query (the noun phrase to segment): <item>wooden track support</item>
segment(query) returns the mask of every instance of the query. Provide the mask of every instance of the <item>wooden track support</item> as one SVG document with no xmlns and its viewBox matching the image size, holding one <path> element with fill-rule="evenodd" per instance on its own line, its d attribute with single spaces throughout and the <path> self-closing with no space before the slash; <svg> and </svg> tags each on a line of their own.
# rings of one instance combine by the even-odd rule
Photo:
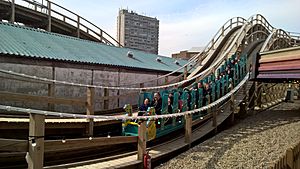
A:
<svg viewBox="0 0 300 169">
<path fill-rule="evenodd" d="M 10 23 L 14 23 L 15 21 L 15 0 L 12 0 L 11 3 L 11 14 Z"/>
<path fill-rule="evenodd" d="M 189 146 L 189 148 L 191 147 L 192 137 L 192 115 L 190 114 L 186 114 L 185 117 L 185 144 L 186 142 Z"/>
<path fill-rule="evenodd" d="M 216 111 L 219 111 L 215 109 L 217 108 L 213 108 L 212 116 L 213 118 L 213 123 L 212 124 L 214 128 L 215 133 L 217 133 L 217 116 L 218 112 Z"/>
<path fill-rule="evenodd" d="M 230 111 L 232 112 L 231 114 L 230 121 L 232 125 L 234 122 L 235 107 L 235 102 L 234 98 L 235 100 L 234 95 L 233 93 L 230 98 Z M 232 91 L 234 87 L 233 85 L 233 81 L 231 81 L 230 87 L 230 91 Z"/>
<path fill-rule="evenodd" d="M 48 3 L 47 2 L 48 10 L 48 20 L 47 31 L 50 32 L 51 32 L 51 25 L 52 25 L 51 21 L 52 23 L 51 18 L 51 3 L 49 0 L 47 1 Z"/>
<path fill-rule="evenodd" d="M 44 154 L 44 139 L 45 121 L 45 117 L 44 115 L 36 114 L 30 114 L 29 133 L 29 146 L 28 155 L 26 158 L 28 165 L 28 169 L 39 169 L 43 168 Z"/>
<path fill-rule="evenodd" d="M 143 157 L 145 153 L 146 155 L 146 134 L 147 130 L 146 125 L 146 121 L 142 121 L 139 126 L 138 131 L 138 153 L 137 158 L 138 160 L 142 160 L 143 162 Z"/>
</svg>

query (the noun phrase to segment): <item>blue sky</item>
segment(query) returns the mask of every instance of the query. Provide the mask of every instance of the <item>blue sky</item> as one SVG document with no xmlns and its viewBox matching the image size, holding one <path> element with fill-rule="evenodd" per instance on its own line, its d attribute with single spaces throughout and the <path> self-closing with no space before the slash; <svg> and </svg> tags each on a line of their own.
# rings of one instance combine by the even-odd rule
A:
<svg viewBox="0 0 300 169">
<path fill-rule="evenodd" d="M 186 50 L 198 46 L 205 46 L 221 26 L 230 18 L 238 16 L 248 19 L 251 15 L 259 13 L 265 16 L 268 21 L 275 27 L 294 32 L 300 32 L 300 0 L 213 0 L 130 0 L 52 0 L 55 2 L 67 8 L 94 23 L 116 38 L 117 17 L 119 8 L 127 8 L 141 14 L 145 14 L 149 16 L 156 17 L 160 20 L 159 45 L 159 54 L 167 56 L 182 50 Z"/>
</svg>

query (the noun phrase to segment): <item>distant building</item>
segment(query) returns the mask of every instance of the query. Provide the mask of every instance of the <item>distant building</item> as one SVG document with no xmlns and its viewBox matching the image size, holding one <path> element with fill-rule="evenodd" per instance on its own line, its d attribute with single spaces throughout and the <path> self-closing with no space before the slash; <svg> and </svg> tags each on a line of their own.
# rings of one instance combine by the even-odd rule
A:
<svg viewBox="0 0 300 169">
<path fill-rule="evenodd" d="M 158 49 L 159 27 L 159 21 L 158 19 L 140 15 L 132 11 L 124 10 L 126 9 L 121 9 L 120 11 L 119 9 L 118 21 L 117 38 L 120 44 L 124 46 L 125 47 L 139 50 L 144 51 L 148 53 L 158 54 Z"/>
<path fill-rule="evenodd" d="M 187 50 L 181 51 L 178 53 L 176 53 L 172 54 L 172 58 L 178 59 L 182 59 L 187 60 L 194 56 L 195 55 L 201 52 L 202 52 L 203 48 L 204 47 L 192 47 L 191 49 Z"/>
</svg>

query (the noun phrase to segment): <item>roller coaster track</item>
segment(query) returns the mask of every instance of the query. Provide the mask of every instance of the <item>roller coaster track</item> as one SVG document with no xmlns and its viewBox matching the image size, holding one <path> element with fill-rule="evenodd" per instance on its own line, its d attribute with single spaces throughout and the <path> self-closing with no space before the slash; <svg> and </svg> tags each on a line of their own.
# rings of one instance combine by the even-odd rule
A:
<svg viewBox="0 0 300 169">
<path fill-rule="evenodd" d="M 185 68 L 186 72 L 193 71 L 186 79 L 189 79 L 196 75 L 200 71 L 207 68 L 211 63 L 215 61 L 225 53 L 229 47 L 230 49 L 229 53 L 227 53 L 227 58 L 231 54 L 236 53 L 237 49 L 241 43 L 241 39 L 245 40 L 246 38 L 248 44 L 259 39 L 266 39 L 266 36 L 261 36 L 270 34 L 275 28 L 271 26 L 265 18 L 262 15 L 258 14 L 254 15 L 247 20 L 241 17 L 237 17 L 229 19 L 217 32 L 213 37 L 208 43 L 202 52 L 200 52 L 192 57 L 189 62 L 184 65 L 178 69 L 172 72 L 154 79 L 151 79 L 143 82 L 128 84 L 125 86 L 149 82 L 164 78 L 173 74 L 179 70 Z M 294 42 L 297 42 L 297 39 L 300 39 L 299 34 L 287 32 L 293 37 Z M 186 75 L 183 73 L 168 83 L 172 83 L 178 81 Z M 231 44 L 236 44 L 237 48 L 232 48 Z M 248 27 L 246 32 L 240 29 L 245 29 L 246 25 Z M 260 24 L 262 27 L 257 28 Z M 238 34 L 238 38 L 235 38 Z M 239 39 L 238 43 L 237 39 Z"/>
<path fill-rule="evenodd" d="M 26 76 L 26 77 L 41 81 L 45 81 L 70 85 L 75 86 L 87 86 L 99 88 L 115 89 L 124 90 L 153 90 L 180 85 L 187 83 L 191 83 L 194 79 L 201 80 L 206 76 L 214 72 L 220 64 L 221 64 L 229 57 L 234 53 L 238 51 L 239 48 L 244 48 L 248 46 L 253 42 L 267 39 L 267 35 L 271 32 L 275 30 L 263 16 L 259 14 L 251 16 L 248 20 L 246 20 L 240 17 L 230 19 L 222 26 L 205 48 L 203 52 L 201 52 L 193 57 L 184 67 L 187 69 L 187 67 L 190 63 L 197 62 L 191 68 L 195 69 L 190 75 L 185 78 L 186 80 L 181 81 L 173 83 L 172 80 L 169 84 L 160 86 L 140 87 L 135 87 L 103 86 L 92 86 L 84 84 L 77 84 L 66 82 L 55 81 L 48 79 L 43 78 Z M 288 40 L 294 42 L 293 45 L 298 45 L 300 40 L 300 36 L 295 33 L 287 33 L 292 36 L 284 36 L 283 38 L 288 37 Z M 19 74 L 12 72 L 8 72 L 4 70 L 1 70 L 2 72 L 19 76 L 24 76 L 23 74 Z M 187 76 L 187 71 L 176 78 L 177 81 L 179 77 Z M 158 79 L 164 77 L 162 76 L 158 78 Z M 267 44 L 270 40 L 266 42 Z M 158 80 L 156 79 L 152 79 L 153 80 Z"/>
<path fill-rule="evenodd" d="M 225 33 L 225 26 L 220 29 L 223 34 L 220 34 L 216 40 L 213 39 L 209 44 L 204 52 L 200 53 L 191 59 L 190 62 L 198 62 L 193 66 L 196 66 L 196 69 L 189 78 L 188 80 L 192 80 L 196 78 L 203 78 L 209 74 L 213 73 L 229 56 L 238 51 L 242 44 L 248 47 L 253 43 L 260 44 L 265 41 L 263 47 L 270 49 L 272 45 L 278 38 L 286 39 L 288 45 L 293 45 L 298 44 L 297 36 L 287 36 L 290 34 L 279 31 L 277 31 L 260 15 L 256 15 L 251 17 L 247 20 L 241 19 L 237 19 L 236 26 L 231 28 L 226 29 L 227 33 Z M 155 116 L 141 117 L 132 117 L 127 119 L 140 119 L 144 120 L 148 118 L 165 118 L 181 116 L 186 115 L 190 115 L 201 110 L 193 110 L 191 111 L 183 112 L 176 114 L 168 114 Z M 63 113 L 51 112 L 31 110 L 30 112 L 40 114 L 46 113 L 49 115 L 68 115 Z M 238 84 L 237 89 L 228 95 L 227 95 L 225 100 L 231 96 L 237 94 L 239 89 L 247 82 L 247 77 L 242 83 L 244 84 Z M 70 117 L 87 118 L 104 118 L 104 116 L 97 116 L 75 115 L 69 114 Z M 224 102 L 218 100 L 207 106 L 207 109 L 215 106 L 220 107 Z M 261 47 L 258 45 L 254 45 L 253 50 L 250 49 L 247 53 L 253 52 L 254 48 L 256 50 Z M 108 119 L 119 118 L 124 120 L 124 117 L 109 117 Z M 1 109 L 6 109 L 10 107 L 8 106 Z M 240 101 L 244 98 L 240 98 L 239 101 Z M 27 109 L 22 111 L 24 112 L 28 110 Z M 208 69 L 203 70 L 204 67 Z M 80 84 L 84 86 L 86 84 Z M 163 88 L 162 86 L 157 88 Z M 270 45 L 265 45 L 266 44 L 272 44 Z M 231 20 L 229 23 L 233 21 Z"/>
<path fill-rule="evenodd" d="M 252 42 L 259 40 L 265 40 L 266 34 L 271 34 L 265 44 L 270 44 L 270 42 L 277 42 L 279 38 L 289 43 L 282 43 L 280 48 L 285 47 L 289 47 L 293 45 L 300 45 L 300 40 L 299 42 L 300 37 L 298 33 L 284 32 L 285 31 L 275 29 L 262 15 L 258 14 L 252 16 L 247 20 L 242 18 L 240 19 L 243 24 L 241 27 L 239 26 L 236 27 L 238 32 L 237 34 L 232 30 L 229 32 L 230 36 L 221 34 L 218 39 L 221 42 L 217 43 L 213 38 L 211 46 L 217 46 L 219 49 L 221 45 L 225 43 L 225 47 L 221 46 L 224 48 L 220 51 L 215 50 L 215 48 L 208 48 L 209 50 L 205 52 L 207 55 L 199 55 L 198 63 L 196 68 L 188 77 L 188 79 L 193 77 L 207 67 L 217 61 L 217 62 L 212 71 L 216 70 L 217 66 L 234 53 L 239 50 L 242 45 L 248 45 Z M 228 37 L 234 37 L 234 40 L 228 43 Z M 245 39 L 247 39 L 247 44 L 245 44 Z M 253 36 L 256 34 L 261 36 Z M 272 44 L 267 46 L 273 46 L 273 43 Z M 225 28 L 223 27 L 220 29 L 222 30 Z M 274 37 L 273 35 L 277 35 Z M 263 45 L 266 46 L 268 45 Z"/>
<path fill-rule="evenodd" d="M 94 41 L 102 43 L 109 45 L 123 47 L 119 42 L 106 32 L 91 22 L 77 14 L 53 2 L 46 0 L 22 0 L 18 1 L 12 0 L 0 0 L 0 20 L 6 20 L 13 23 L 21 23 L 27 26 L 43 29 L 48 31 L 66 35 Z"/>
</svg>

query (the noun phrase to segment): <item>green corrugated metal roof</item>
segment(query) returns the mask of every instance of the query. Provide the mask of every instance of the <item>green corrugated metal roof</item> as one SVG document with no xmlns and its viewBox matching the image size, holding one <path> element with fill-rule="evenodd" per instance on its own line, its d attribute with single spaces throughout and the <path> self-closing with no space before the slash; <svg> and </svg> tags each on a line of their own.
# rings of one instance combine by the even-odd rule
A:
<svg viewBox="0 0 300 169">
<path fill-rule="evenodd" d="M 67 36 L 26 27 L 7 23 L 0 22 L 0 53 L 4 54 L 21 56 L 25 57 L 50 59 L 57 60 L 97 64 L 119 66 L 166 71 L 172 71 L 180 67 L 174 63 L 175 59 L 167 57 L 146 53 L 144 52 L 126 48 L 121 48 L 110 46 L 103 44 Z M 132 59 L 127 56 L 128 51 L 132 52 L 134 56 Z M 178 60 L 181 65 L 183 65 L 188 61 L 182 60 Z M 155 61 L 158 56 L 161 58 L 162 62 Z"/>
</svg>

